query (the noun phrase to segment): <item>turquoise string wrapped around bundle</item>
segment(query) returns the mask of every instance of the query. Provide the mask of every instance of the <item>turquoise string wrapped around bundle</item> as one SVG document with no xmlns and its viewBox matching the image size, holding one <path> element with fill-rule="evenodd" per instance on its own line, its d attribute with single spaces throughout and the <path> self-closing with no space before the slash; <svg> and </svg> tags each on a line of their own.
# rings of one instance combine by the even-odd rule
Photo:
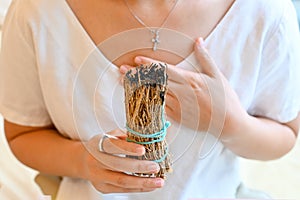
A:
<svg viewBox="0 0 300 200">
<path fill-rule="evenodd" d="M 153 64 L 139 66 L 127 72 L 124 79 L 125 98 L 126 116 L 127 123 L 126 126 L 128 136 L 127 141 L 143 145 L 147 151 L 143 156 L 135 157 L 136 159 L 149 160 L 156 162 L 160 165 L 160 171 L 155 174 L 136 174 L 134 175 L 166 178 L 166 173 L 171 171 L 171 161 L 166 140 L 165 139 L 167 133 L 167 129 L 170 125 L 170 122 L 166 121 L 165 116 L 165 102 L 167 90 L 167 67 L 165 64 L 161 64 L 151 63 Z"/>
</svg>

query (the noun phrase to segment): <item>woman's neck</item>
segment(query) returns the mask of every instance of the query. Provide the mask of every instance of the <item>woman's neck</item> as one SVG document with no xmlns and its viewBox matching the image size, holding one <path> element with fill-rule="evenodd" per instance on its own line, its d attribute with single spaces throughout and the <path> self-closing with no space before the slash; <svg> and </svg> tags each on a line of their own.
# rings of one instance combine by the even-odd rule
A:
<svg viewBox="0 0 300 200">
<path fill-rule="evenodd" d="M 127 7 L 131 15 L 138 20 L 142 24 L 144 24 L 144 26 L 159 26 L 165 24 L 165 23 L 169 16 L 170 15 L 175 11 L 179 0 L 127 0 L 123 0 Z"/>
<path fill-rule="evenodd" d="M 132 4 L 147 5 L 159 5 L 159 6 L 171 4 L 175 3 L 176 0 L 128 0 L 128 2 Z"/>
<path fill-rule="evenodd" d="M 171 9 L 178 0 L 123 0 L 128 2 L 126 3 L 133 9 L 140 12 L 141 11 L 147 12 L 148 11 L 152 12 L 162 10 L 167 11 Z"/>
</svg>

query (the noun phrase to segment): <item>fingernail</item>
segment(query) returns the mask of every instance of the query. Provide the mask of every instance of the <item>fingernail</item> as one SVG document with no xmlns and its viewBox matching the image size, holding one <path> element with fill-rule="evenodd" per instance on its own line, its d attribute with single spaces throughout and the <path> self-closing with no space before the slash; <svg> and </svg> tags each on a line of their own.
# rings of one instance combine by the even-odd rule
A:
<svg viewBox="0 0 300 200">
<path fill-rule="evenodd" d="M 145 153 L 145 148 L 143 147 L 137 147 L 136 149 L 136 153 L 140 155 L 146 154 Z"/>
<path fill-rule="evenodd" d="M 156 172 L 160 170 L 158 169 L 160 169 L 158 164 L 154 163 L 155 164 L 148 165 L 148 170 L 152 172 Z"/>
<path fill-rule="evenodd" d="M 142 62 L 142 58 L 138 56 L 136 57 L 135 57 L 134 61 L 136 61 L 134 62 L 138 64 Z"/>
<path fill-rule="evenodd" d="M 197 42 L 198 47 L 204 47 L 204 41 L 202 37 L 199 37 L 196 42 Z"/>
<path fill-rule="evenodd" d="M 128 70 L 128 68 L 126 67 L 127 66 L 121 65 L 119 70 L 120 70 L 121 73 L 125 74 Z"/>
<path fill-rule="evenodd" d="M 154 180 L 155 186 L 162 187 L 164 184 L 164 180 L 162 179 L 157 179 L 155 181 Z"/>
</svg>

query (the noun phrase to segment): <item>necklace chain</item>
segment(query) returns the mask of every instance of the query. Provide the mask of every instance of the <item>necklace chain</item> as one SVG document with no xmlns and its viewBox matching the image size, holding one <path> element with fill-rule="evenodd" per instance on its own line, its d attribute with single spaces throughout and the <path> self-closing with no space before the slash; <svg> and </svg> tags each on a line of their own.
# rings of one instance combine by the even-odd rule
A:
<svg viewBox="0 0 300 200">
<path fill-rule="evenodd" d="M 175 8 L 179 0 L 176 0 L 169 12 L 165 18 L 162 23 L 158 28 L 154 29 L 153 29 L 146 25 L 144 21 L 139 17 L 137 16 L 129 5 L 128 2 L 128 0 L 124 0 L 125 3 L 129 11 L 136 20 L 142 25 L 146 28 L 153 34 L 153 39 L 152 37 L 151 41 L 153 44 L 153 51 L 155 51 L 157 50 L 157 46 L 160 42 L 159 37 L 159 31 L 163 28 L 167 21 L 170 15 Z"/>
</svg>

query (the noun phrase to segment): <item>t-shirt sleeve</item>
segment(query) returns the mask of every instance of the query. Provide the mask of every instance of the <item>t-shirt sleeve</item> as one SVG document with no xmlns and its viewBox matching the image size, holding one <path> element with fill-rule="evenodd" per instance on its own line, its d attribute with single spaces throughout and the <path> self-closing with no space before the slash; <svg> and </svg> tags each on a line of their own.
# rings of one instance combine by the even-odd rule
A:
<svg viewBox="0 0 300 200">
<path fill-rule="evenodd" d="M 0 57 L 0 112 L 6 120 L 22 125 L 31 126 L 42 126 L 51 124 L 51 120 L 47 111 L 44 101 L 41 88 L 35 53 L 34 50 L 34 44 L 31 30 L 29 20 L 27 16 L 28 11 L 24 5 L 18 5 L 18 1 L 13 1 L 8 11 L 3 28 L 1 52 Z"/>
<path fill-rule="evenodd" d="M 295 11 L 291 4 L 287 4 L 287 6 L 280 21 L 269 37 L 263 51 L 261 67 L 253 102 L 248 111 L 251 115 L 267 117 L 283 123 L 293 120 L 299 112 L 300 108 L 300 39 L 297 20 Z"/>
</svg>

